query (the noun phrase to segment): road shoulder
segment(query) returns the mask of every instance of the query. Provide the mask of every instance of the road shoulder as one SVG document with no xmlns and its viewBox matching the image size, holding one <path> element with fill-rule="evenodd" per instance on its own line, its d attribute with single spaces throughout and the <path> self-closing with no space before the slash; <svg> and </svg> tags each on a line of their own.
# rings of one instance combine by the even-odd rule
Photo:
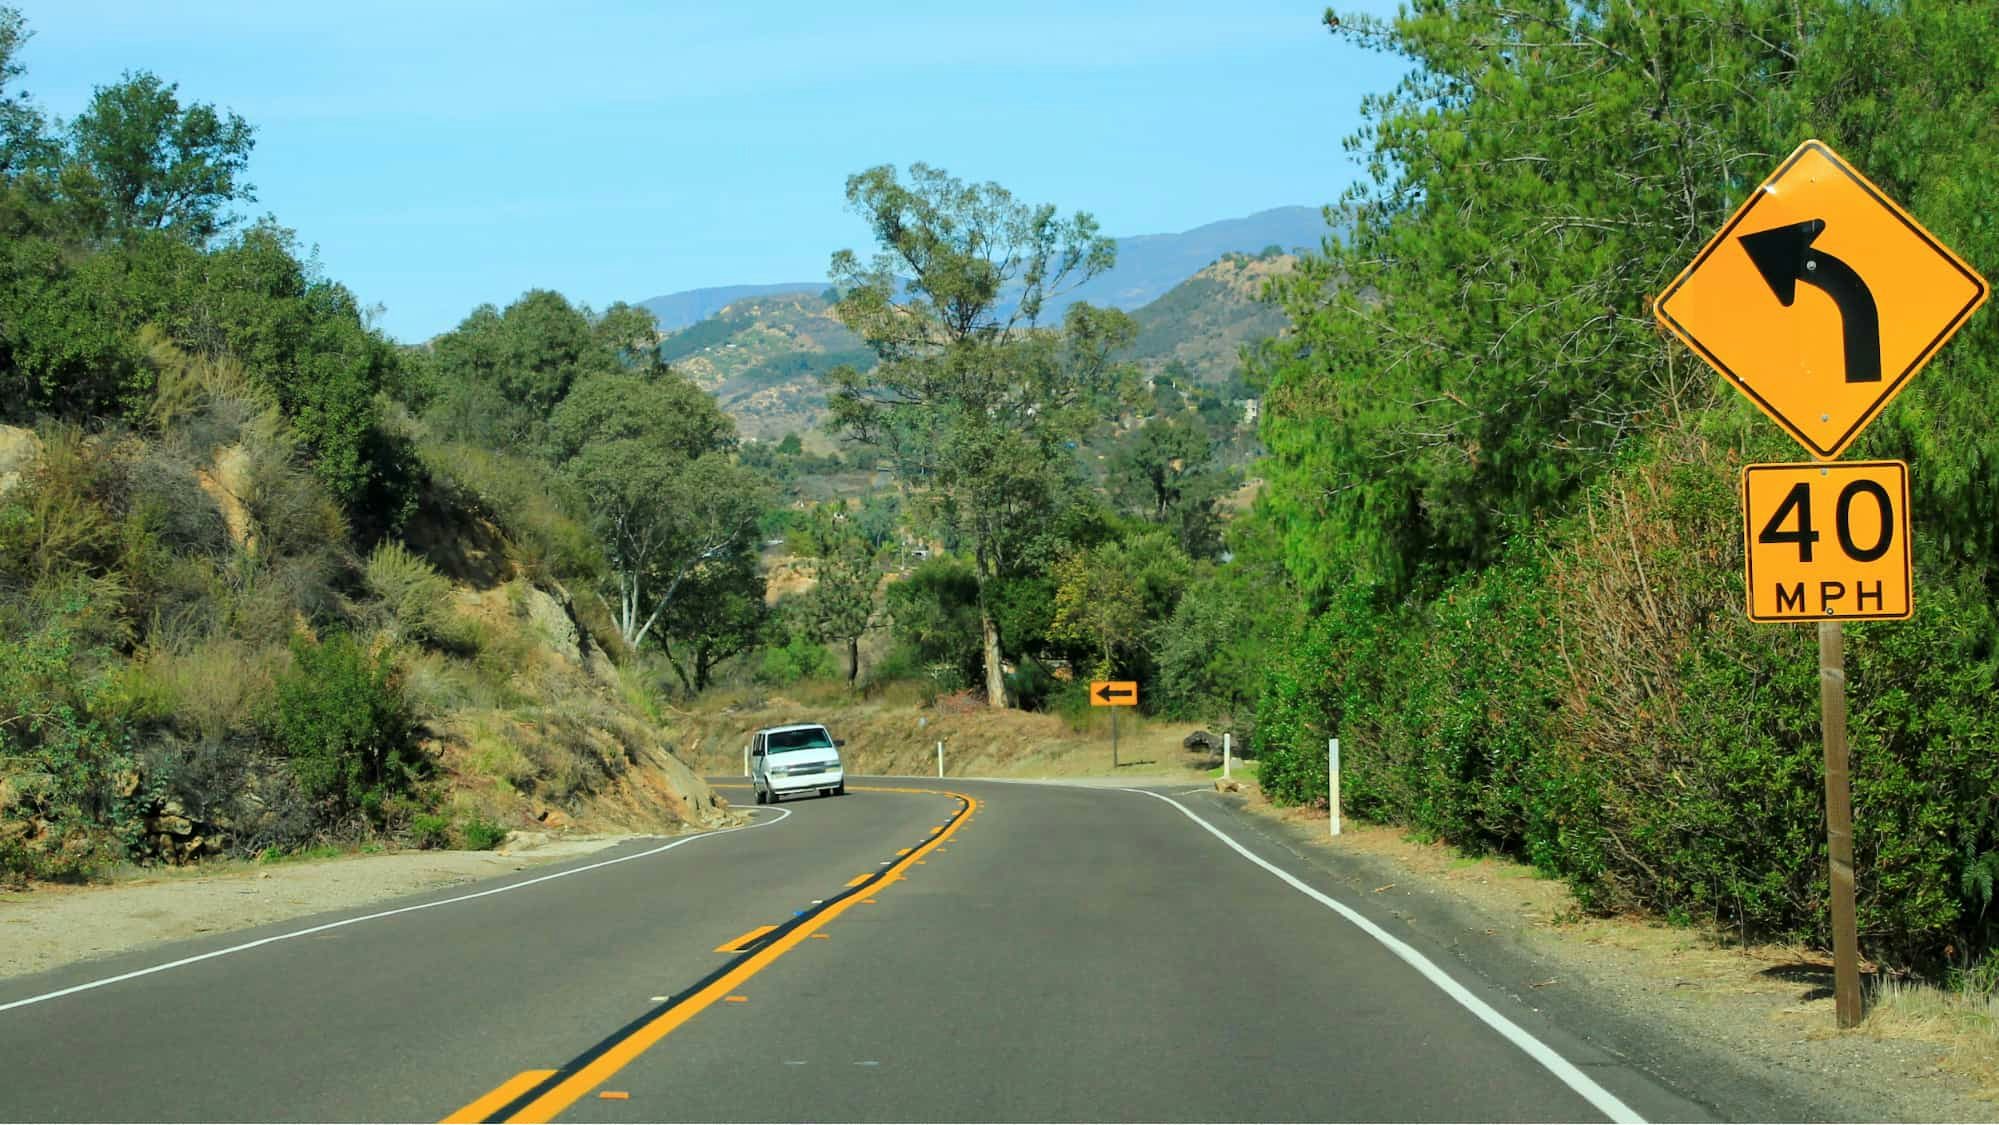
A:
<svg viewBox="0 0 1999 1125">
<path fill-rule="evenodd" d="M 1946 1069 L 1948 1047 L 1919 1038 L 1834 1030 L 1831 1000 L 1813 956 L 1797 950 L 1724 948 L 1696 931 L 1633 919 L 1584 917 L 1561 885 L 1503 860 L 1463 858 L 1444 846 L 1413 843 L 1393 828 L 1348 824 L 1340 840 L 1331 839 L 1324 811 L 1274 809 L 1249 787 L 1229 794 L 1208 788 L 1168 792 L 1261 853 L 1316 879 L 1369 918 L 1416 936 L 1452 973 L 1475 978 L 1550 1017 L 1552 1022 L 1726 1118 L 1758 1120 L 1991 1121 L 1996 1106 L 1976 1096 L 1975 1083 Z"/>
<path fill-rule="evenodd" d="M 593 835 L 580 837 L 513 839 L 499 851 L 414 851 L 244 865 L 222 870 L 192 868 L 151 873 L 134 880 L 78 886 L 43 885 L 27 891 L 0 892 L 0 980 L 43 972 L 183 940 L 215 936 L 307 916 L 354 909 L 439 889 L 457 886 L 599 852 L 642 836 Z"/>
</svg>

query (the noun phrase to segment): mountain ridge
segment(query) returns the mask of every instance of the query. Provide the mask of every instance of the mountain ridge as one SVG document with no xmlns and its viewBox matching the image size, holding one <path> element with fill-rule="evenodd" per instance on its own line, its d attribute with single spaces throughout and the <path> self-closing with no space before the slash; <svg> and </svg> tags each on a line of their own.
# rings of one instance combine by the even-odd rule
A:
<svg viewBox="0 0 1999 1125">
<path fill-rule="evenodd" d="M 1273 245 L 1287 252 L 1318 248 L 1328 231 L 1320 208 L 1295 205 L 1267 209 L 1249 215 L 1210 222 L 1184 231 L 1118 237 L 1116 266 L 1049 301 L 1042 311 L 1042 320 L 1056 320 L 1069 305 L 1080 301 L 1132 311 L 1152 302 L 1227 253 L 1257 252 Z M 691 289 L 656 296 L 637 302 L 657 316 L 662 333 L 679 333 L 745 299 L 823 292 L 829 284 L 824 280 L 731 285 Z"/>
</svg>

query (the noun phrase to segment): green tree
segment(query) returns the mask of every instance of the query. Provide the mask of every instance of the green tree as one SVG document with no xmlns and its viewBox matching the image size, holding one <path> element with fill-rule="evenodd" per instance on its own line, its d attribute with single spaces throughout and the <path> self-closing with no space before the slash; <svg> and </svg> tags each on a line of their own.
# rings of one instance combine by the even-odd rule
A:
<svg viewBox="0 0 1999 1125">
<path fill-rule="evenodd" d="M 827 374 L 834 427 L 884 453 L 936 523 L 968 551 L 979 586 L 985 691 L 992 707 L 1006 706 L 1000 630 L 986 596 L 993 581 L 1053 558 L 1050 521 L 1078 490 L 1078 471 L 1067 445 L 1104 421 L 1128 377 L 1112 356 L 1136 334 L 1129 316 L 1074 304 L 1058 330 L 1037 327 L 1047 299 L 1111 266 L 1115 248 L 1086 213 L 1060 220 L 1053 205 L 1028 206 L 996 184 L 966 184 L 939 170 L 917 163 L 904 183 L 888 165 L 849 178 L 846 198 L 874 232 L 878 253 L 868 264 L 848 249 L 835 254 L 830 271 L 842 294 L 834 312 L 874 352 L 879 362 L 865 373 L 847 365 Z"/>
<path fill-rule="evenodd" d="M 542 416 L 553 410 L 582 376 L 610 369 L 610 360 L 617 353 L 597 339 L 587 312 L 574 306 L 559 293 L 549 290 L 531 290 L 509 306 L 501 318 L 500 360 L 494 381 L 502 394 Z"/>
<path fill-rule="evenodd" d="M 878 625 L 877 592 L 882 572 L 879 556 L 856 534 L 838 543 L 818 560 L 816 584 L 805 600 L 805 612 L 813 638 L 824 642 L 841 644 L 847 651 L 849 684 L 858 681 L 860 639 Z"/>
<path fill-rule="evenodd" d="M 709 397 L 675 374 L 649 379 L 627 374 L 600 375 L 579 386 L 553 415 L 552 428 L 563 466 L 591 504 L 593 526 L 604 544 L 618 602 L 610 606 L 626 644 L 640 648 L 682 588 L 706 566 L 725 559 L 754 535 L 767 500 L 762 479 L 732 461 L 733 425 Z"/>
<path fill-rule="evenodd" d="M 977 682 L 981 672 L 979 585 L 975 570 L 963 560 L 948 557 L 926 560 L 907 577 L 887 586 L 886 601 L 894 638 L 903 651 L 921 665 L 965 685 Z"/>
<path fill-rule="evenodd" d="M 203 243 L 229 224 L 224 209 L 232 203 L 254 201 L 253 186 L 240 179 L 255 143 L 253 129 L 239 116 L 199 103 L 182 107 L 175 85 L 144 71 L 127 73 L 118 84 L 97 88 L 88 106 L 68 127 L 71 160 L 63 175 L 63 188 L 86 228 L 116 235 L 143 230 L 167 231 L 190 243 Z"/>
<path fill-rule="evenodd" d="M 55 161 L 59 148 L 49 136 L 45 117 L 24 91 L 9 88 L 25 71 L 16 58 L 31 35 L 20 12 L 12 7 L 0 7 L 0 182 L 11 182 L 32 169 L 45 168 Z"/>
<path fill-rule="evenodd" d="M 715 668 L 725 661 L 749 651 L 764 640 L 771 616 L 766 604 L 766 583 L 759 567 L 756 545 L 747 535 L 728 550 L 696 568 L 667 606 L 657 629 L 661 647 L 687 692 L 699 693 L 709 688 Z"/>
<path fill-rule="evenodd" d="M 1215 466 L 1217 444 L 1195 414 L 1152 417 L 1124 437 L 1112 450 L 1109 469 L 1111 491 L 1126 509 L 1153 523 L 1171 528 L 1183 551 L 1194 558 L 1212 558 L 1221 547 L 1218 502 L 1231 480 Z"/>
<path fill-rule="evenodd" d="M 1113 678 L 1119 671 L 1135 671 L 1141 662 L 1149 663 L 1154 636 L 1167 624 L 1192 576 L 1192 564 L 1166 531 L 1148 528 L 1126 539 L 1109 541 L 1073 554 L 1056 565 L 1053 621 L 1048 630 L 1050 637 L 1090 651 L 1096 659 L 1091 671 L 1094 678 Z"/>
<path fill-rule="evenodd" d="M 642 375 L 653 376 L 664 373 L 666 366 L 659 353 L 659 345 L 662 337 L 656 317 L 649 309 L 620 301 L 614 303 L 591 322 L 591 332 L 597 347 L 615 359 L 623 369 Z"/>
<path fill-rule="evenodd" d="M 1686 2 L 1643 6 L 1537 0 L 1525 3 L 1415 4 L 1393 21 L 1346 14 L 1328 20 L 1347 42 L 1404 56 L 1412 69 L 1394 89 L 1364 99 L 1366 175 L 1332 216 L 1342 235 L 1273 284 L 1294 330 L 1264 344 L 1255 367 L 1268 386 L 1263 434 L 1273 514 L 1288 524 L 1290 567 L 1316 603 L 1350 580 L 1427 589 L 1498 556 L 1510 527 L 1557 509 L 1609 466 L 1650 423 L 1700 412 L 1714 401 L 1716 381 L 1693 356 L 1656 330 L 1649 302 L 1804 126 L 1794 80 L 1807 37 L 1837 4 Z"/>
</svg>

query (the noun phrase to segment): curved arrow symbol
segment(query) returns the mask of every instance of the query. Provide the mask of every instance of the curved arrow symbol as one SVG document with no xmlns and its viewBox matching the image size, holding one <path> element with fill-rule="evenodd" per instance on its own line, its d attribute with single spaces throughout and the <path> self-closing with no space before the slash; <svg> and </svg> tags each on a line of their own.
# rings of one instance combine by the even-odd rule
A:
<svg viewBox="0 0 1999 1125">
<path fill-rule="evenodd" d="M 1740 236 L 1739 241 L 1783 307 L 1792 306 L 1799 281 L 1820 289 L 1834 301 L 1842 317 L 1846 383 L 1880 382 L 1881 378 L 1879 321 L 1876 303 L 1865 281 L 1846 262 L 1810 247 L 1827 224 L 1820 218 Z"/>
</svg>

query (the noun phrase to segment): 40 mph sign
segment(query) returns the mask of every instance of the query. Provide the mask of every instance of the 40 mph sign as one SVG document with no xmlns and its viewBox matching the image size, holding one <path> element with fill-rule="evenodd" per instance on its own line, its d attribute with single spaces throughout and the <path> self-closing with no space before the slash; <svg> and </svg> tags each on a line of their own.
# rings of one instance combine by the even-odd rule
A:
<svg viewBox="0 0 1999 1125">
<path fill-rule="evenodd" d="M 1766 464 L 1745 466 L 1742 479 L 1746 537 L 1746 576 L 1749 618 L 1759 622 L 1904 619 L 1912 613 L 1908 468 L 1903 462 L 1853 462 L 1822 464 Z"/>
</svg>

